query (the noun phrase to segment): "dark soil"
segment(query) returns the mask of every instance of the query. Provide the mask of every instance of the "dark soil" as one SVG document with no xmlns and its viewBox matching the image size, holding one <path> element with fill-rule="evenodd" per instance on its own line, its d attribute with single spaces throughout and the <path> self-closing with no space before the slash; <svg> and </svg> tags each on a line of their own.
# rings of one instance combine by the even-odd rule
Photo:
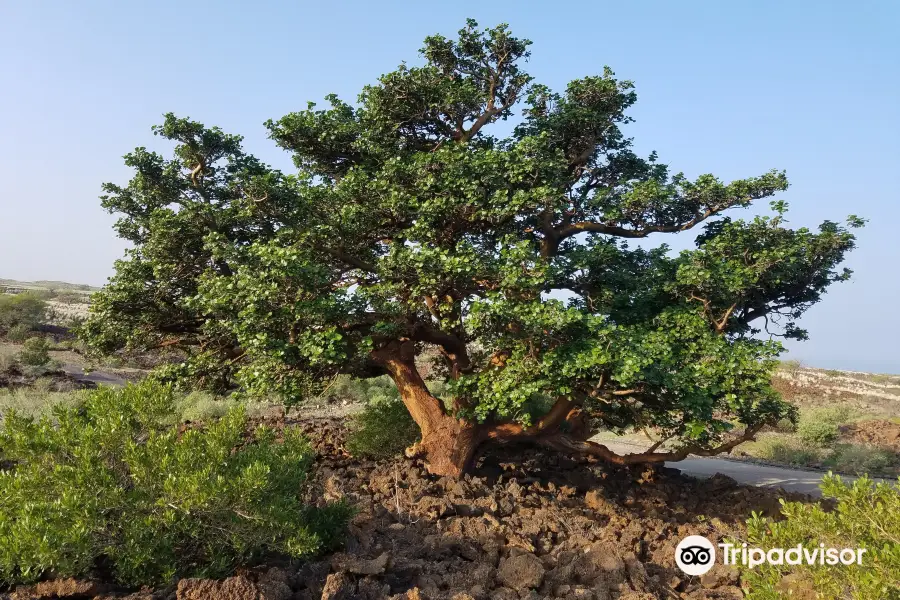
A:
<svg viewBox="0 0 900 600">
<path fill-rule="evenodd" d="M 842 439 L 853 443 L 873 445 L 882 447 L 900 453 L 900 423 L 887 420 L 868 420 L 850 424 L 842 427 L 841 434 Z"/>
<path fill-rule="evenodd" d="M 0 373 L 0 388 L 10 388 L 10 389 L 31 387 L 38 378 L 41 378 L 50 381 L 49 391 L 69 391 L 81 389 L 93 389 L 97 387 L 96 383 L 81 380 L 61 370 L 45 372 L 39 376 L 26 374 L 16 367 L 12 367 Z"/>
<path fill-rule="evenodd" d="M 131 600 L 169 599 L 288 600 L 384 599 L 459 600 L 571 598 L 602 600 L 703 599 L 742 599 L 739 574 L 719 565 L 702 578 L 684 576 L 674 565 L 674 548 L 685 535 L 705 535 L 715 543 L 724 536 L 742 537 L 743 523 L 752 510 L 778 515 L 779 499 L 811 501 L 808 497 L 737 485 L 732 479 L 719 475 L 703 481 L 682 476 L 675 469 L 615 469 L 592 460 L 543 453 L 524 447 L 502 447 L 480 458 L 474 471 L 460 480 L 429 476 L 421 463 L 403 459 L 375 462 L 353 458 L 344 449 L 345 432 L 338 420 L 299 421 L 320 454 L 308 494 L 311 502 L 324 502 L 342 499 L 358 507 L 341 551 L 306 563 L 273 562 L 220 581 L 185 579 L 165 590 L 132 591 Z M 9 598 L 113 598 L 112 591 L 99 589 L 93 583 L 68 581 L 41 583 L 49 589 L 21 588 Z M 286 426 L 283 416 L 265 420 L 276 427 Z M 52 585 L 76 591 L 65 596 Z"/>
</svg>

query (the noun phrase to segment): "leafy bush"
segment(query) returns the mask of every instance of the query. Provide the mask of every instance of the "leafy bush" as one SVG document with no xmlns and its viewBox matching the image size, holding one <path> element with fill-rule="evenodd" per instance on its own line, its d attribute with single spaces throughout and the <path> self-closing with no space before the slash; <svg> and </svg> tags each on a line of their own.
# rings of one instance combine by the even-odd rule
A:
<svg viewBox="0 0 900 600">
<path fill-rule="evenodd" d="M 388 458 L 402 453 L 405 448 L 415 443 L 419 435 L 419 430 L 403 403 L 398 399 L 373 402 L 368 403 L 364 410 L 354 417 L 347 446 L 349 451 L 355 455 L 377 458 Z"/>
<path fill-rule="evenodd" d="M 18 344 L 24 342 L 29 336 L 32 331 L 31 327 L 25 324 L 20 323 L 10 327 L 6 334 L 7 341 Z"/>
<path fill-rule="evenodd" d="M 832 455 L 824 463 L 836 471 L 853 474 L 880 474 L 897 469 L 900 464 L 900 455 L 890 449 L 854 444 L 841 444 L 836 446 Z"/>
<path fill-rule="evenodd" d="M 196 391 L 188 394 L 176 401 L 176 408 L 173 421 L 182 422 L 205 422 L 223 417 L 230 411 L 242 406 L 248 415 L 258 414 L 265 407 L 270 405 L 258 402 L 242 402 L 233 397 L 222 397 L 206 392 Z"/>
<path fill-rule="evenodd" d="M 836 424 L 825 421 L 820 421 L 805 419 L 801 419 L 797 429 L 797 433 L 801 440 L 817 447 L 823 447 L 835 441 L 839 435 L 839 430 Z"/>
<path fill-rule="evenodd" d="M 0 329 L 7 331 L 17 325 L 24 325 L 31 329 L 40 324 L 46 315 L 47 304 L 40 294 L 28 292 L 12 295 L 0 294 Z"/>
<path fill-rule="evenodd" d="M 14 356 L 9 354 L 0 353 L 0 374 L 10 373 L 17 369 L 17 363 Z"/>
<path fill-rule="evenodd" d="M 23 365 L 39 367 L 47 364 L 51 361 L 49 353 L 50 344 L 44 337 L 32 337 L 25 341 L 24 346 L 17 356 L 18 361 Z"/>
<path fill-rule="evenodd" d="M 814 409 L 805 413 L 807 418 L 811 420 L 817 420 L 832 423 L 836 425 L 840 425 L 851 421 L 857 413 L 853 408 L 845 405 L 832 406 Z"/>
<path fill-rule="evenodd" d="M 836 509 L 829 512 L 820 505 L 811 506 L 803 503 L 783 503 L 784 520 L 775 522 L 756 514 L 747 522 L 749 544 L 763 549 L 796 547 L 798 543 L 811 551 L 819 548 L 820 542 L 827 548 L 866 548 L 861 565 L 764 565 L 745 570 L 742 580 L 749 586 L 749 599 L 772 600 L 788 597 L 806 597 L 798 589 L 814 590 L 820 598 L 852 598 L 860 600 L 883 600 L 900 598 L 900 484 L 874 483 L 867 478 L 861 478 L 851 485 L 843 482 L 839 476 L 828 474 L 820 486 L 825 496 L 836 499 Z M 784 578 L 790 572 L 791 578 Z"/>
<path fill-rule="evenodd" d="M 87 304 L 89 298 L 87 295 L 76 292 L 62 292 L 55 295 L 54 300 L 61 303 L 68 304 Z"/>
<path fill-rule="evenodd" d="M 803 362 L 797 359 L 782 360 L 779 367 L 793 376 L 798 374 L 804 367 Z"/>
<path fill-rule="evenodd" d="M 806 411 L 802 413 L 797 429 L 798 436 L 805 442 L 821 448 L 832 443 L 838 438 L 840 433 L 839 426 L 851 420 L 854 414 L 852 408 L 841 406 L 835 406 Z"/>
<path fill-rule="evenodd" d="M 777 421 L 773 428 L 776 431 L 782 433 L 791 433 L 796 432 L 797 428 L 797 423 L 789 419 L 785 418 Z"/>
<path fill-rule="evenodd" d="M 121 389 L 103 388 L 90 392 L 79 407 L 54 407 L 52 415 L 37 420 L 7 413 L 0 435 L 0 464 L 13 465 L 0 472 L 0 584 L 31 581 L 51 573 L 58 576 L 85 576 L 101 563 L 122 584 L 162 583 L 180 575 L 218 576 L 269 551 L 297 557 L 316 552 L 335 540 L 349 516 L 349 509 L 341 504 L 314 508 L 303 504 L 299 494 L 313 455 L 310 447 L 295 429 L 284 430 L 284 441 L 277 444 L 274 432 L 261 427 L 245 440 L 246 416 L 240 407 L 205 428 L 179 433 L 175 426 L 161 427 L 157 424 L 175 408 L 172 388 L 146 382 Z"/>
<path fill-rule="evenodd" d="M 817 464 L 820 459 L 819 451 L 792 438 L 778 435 L 766 435 L 759 437 L 758 441 L 746 445 L 745 449 L 748 454 L 764 460 L 798 466 L 807 466 Z"/>
<path fill-rule="evenodd" d="M 332 402 L 339 401 L 346 401 L 354 403 L 382 402 L 392 400 L 399 400 L 399 393 L 391 380 L 386 376 L 363 379 L 353 378 L 347 375 L 339 375 L 324 391 L 321 395 L 313 399 Z"/>
</svg>

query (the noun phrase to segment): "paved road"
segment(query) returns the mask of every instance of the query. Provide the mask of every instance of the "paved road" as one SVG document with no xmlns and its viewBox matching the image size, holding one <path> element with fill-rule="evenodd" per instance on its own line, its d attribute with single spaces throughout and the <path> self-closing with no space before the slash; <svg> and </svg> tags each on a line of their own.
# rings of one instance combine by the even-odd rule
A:
<svg viewBox="0 0 900 600">
<path fill-rule="evenodd" d="M 818 486 L 824 473 L 818 471 L 802 470 L 757 464 L 749 462 L 716 458 L 695 457 L 676 462 L 668 462 L 665 466 L 678 469 L 689 475 L 706 478 L 719 473 L 729 476 L 740 483 L 760 487 L 781 488 L 788 491 L 805 493 L 815 496 L 822 496 Z M 598 443 L 602 443 L 617 453 L 632 453 L 641 451 L 644 447 L 635 444 L 604 439 L 597 439 Z M 846 481 L 854 481 L 857 477 L 841 476 Z"/>
<path fill-rule="evenodd" d="M 98 384 L 108 385 L 116 387 L 124 386 L 127 382 L 125 379 L 117 375 L 100 371 L 95 371 L 85 374 L 82 368 L 71 364 L 65 364 L 60 368 L 65 372 L 79 381 L 92 382 Z"/>
</svg>

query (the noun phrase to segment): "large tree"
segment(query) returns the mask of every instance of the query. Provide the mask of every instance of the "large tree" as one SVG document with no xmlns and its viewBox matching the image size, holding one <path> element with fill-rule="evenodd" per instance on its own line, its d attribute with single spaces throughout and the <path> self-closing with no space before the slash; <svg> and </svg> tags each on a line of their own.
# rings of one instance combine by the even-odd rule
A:
<svg viewBox="0 0 900 600">
<path fill-rule="evenodd" d="M 107 286 L 95 298 L 84 336 L 96 349 L 175 347 L 185 352 L 185 363 L 169 369 L 169 376 L 207 386 L 236 386 L 251 394 L 279 394 L 289 402 L 308 397 L 338 375 L 391 376 L 422 435 L 410 452 L 424 454 L 433 473 L 459 475 L 482 444 L 527 441 L 569 452 L 589 453 L 623 465 L 726 452 L 767 425 L 796 413 L 769 384 L 782 345 L 772 336 L 806 337 L 794 322 L 834 283 L 850 276 L 838 266 L 856 241 L 848 229 L 828 220 L 816 230 L 786 228 L 784 202 L 772 202 L 774 216 L 735 221 L 721 214 L 785 190 L 789 182 L 779 170 L 727 183 L 709 174 L 690 180 L 651 157 L 638 157 L 621 128 L 636 97 L 631 82 L 616 79 L 611 71 L 574 81 L 560 94 L 534 82 L 523 69 L 530 42 L 512 37 L 505 25 L 481 31 L 471 20 L 455 40 L 433 35 L 425 40 L 422 66 L 402 66 L 363 89 L 355 105 L 330 95 L 326 109 L 314 106 L 266 124 L 274 141 L 294 154 L 297 175 L 283 175 L 244 153 L 239 138 L 169 114 L 155 132 L 176 144 L 172 160 L 141 148 L 125 157 L 137 174 L 126 187 L 106 184 L 105 207 L 122 215 L 116 230 L 134 245 Z M 636 428 L 651 430 L 671 448 L 621 456 L 588 439 L 599 428 Z M 702 224 L 694 249 L 675 254 L 667 246 L 631 247 L 626 240 L 684 232 Z M 420 374 L 423 357 L 434 357 L 448 397 L 437 398 Z"/>
</svg>

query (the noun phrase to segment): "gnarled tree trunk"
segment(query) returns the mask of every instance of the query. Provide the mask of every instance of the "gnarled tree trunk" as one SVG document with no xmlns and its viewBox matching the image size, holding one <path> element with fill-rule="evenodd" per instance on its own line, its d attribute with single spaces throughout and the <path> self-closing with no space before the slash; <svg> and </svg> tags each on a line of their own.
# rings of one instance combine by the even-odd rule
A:
<svg viewBox="0 0 900 600">
<path fill-rule="evenodd" d="M 407 450 L 407 456 L 425 455 L 427 468 L 432 474 L 460 477 L 471 462 L 480 443 L 484 441 L 480 427 L 474 424 L 447 414 L 440 399 L 431 394 L 415 366 L 413 349 L 410 344 L 401 344 L 375 353 L 374 357 L 388 372 L 397 387 L 403 402 L 421 431 L 421 441 Z"/>
<path fill-rule="evenodd" d="M 430 393 L 415 364 L 414 346 L 410 343 L 401 343 L 374 352 L 373 357 L 389 374 L 397 387 L 403 402 L 420 429 L 422 440 L 406 450 L 407 457 L 424 456 L 429 473 L 443 476 L 460 477 L 470 466 L 480 446 L 484 443 L 528 442 L 566 453 L 591 455 L 613 464 L 626 465 L 682 460 L 691 454 L 710 456 L 728 451 L 745 441 L 752 440 L 764 424 L 760 423 L 746 429 L 744 434 L 714 448 L 688 447 L 669 452 L 655 452 L 656 445 L 644 452 L 620 455 L 613 452 L 604 445 L 589 441 L 590 432 L 580 406 L 566 398 L 559 398 L 549 412 L 532 425 L 527 427 L 514 423 L 474 423 L 448 415 L 441 400 Z"/>
</svg>

